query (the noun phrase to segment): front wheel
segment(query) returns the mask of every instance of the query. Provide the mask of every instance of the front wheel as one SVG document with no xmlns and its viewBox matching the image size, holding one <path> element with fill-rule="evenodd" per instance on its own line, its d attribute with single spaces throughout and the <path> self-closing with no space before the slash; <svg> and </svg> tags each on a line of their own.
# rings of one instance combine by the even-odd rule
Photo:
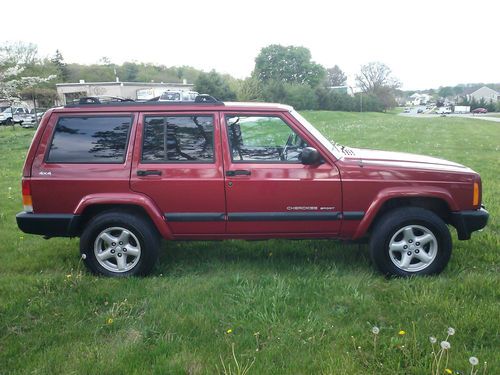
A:
<svg viewBox="0 0 500 375">
<path fill-rule="evenodd" d="M 446 266 L 451 255 L 452 243 L 449 231 L 443 220 L 432 212 L 421 208 L 411 207 L 403 207 L 386 213 L 376 224 L 373 230 L 370 245 L 371 258 L 380 271 L 389 276 L 431 275 L 440 273 Z"/>
<path fill-rule="evenodd" d="M 123 276 L 146 275 L 151 271 L 157 261 L 160 239 L 154 227 L 147 221 L 141 217 L 127 212 L 117 211 L 110 211 L 101 214 L 91 220 L 84 230 L 80 240 L 80 251 L 87 267 L 94 273 L 109 276 Z"/>
</svg>

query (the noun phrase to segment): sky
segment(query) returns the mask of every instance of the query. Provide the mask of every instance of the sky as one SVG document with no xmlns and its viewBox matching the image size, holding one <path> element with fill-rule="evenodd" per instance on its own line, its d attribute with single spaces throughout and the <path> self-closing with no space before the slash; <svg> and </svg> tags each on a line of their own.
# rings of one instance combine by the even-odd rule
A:
<svg viewBox="0 0 500 375">
<path fill-rule="evenodd" d="M 11 12 L 11 16 L 3 15 L 0 27 L 0 43 L 21 41 L 37 44 L 40 56 L 51 56 L 58 48 L 66 61 L 87 64 L 95 63 L 105 56 L 117 64 L 130 61 L 160 64 L 168 66 L 188 65 L 207 71 L 212 69 L 241 78 L 249 76 L 261 48 L 271 44 L 303 46 L 311 50 L 312 60 L 328 68 L 336 64 L 348 74 L 348 84 L 355 85 L 355 76 L 362 65 L 372 61 L 380 61 L 389 66 L 405 90 L 416 90 L 463 83 L 500 82 L 500 0 L 451 1 L 447 0 L 417 1 L 366 0 L 240 1 L 236 0 L 118 1 L 112 0 L 58 1 L 23 0 L 22 11 Z"/>
</svg>

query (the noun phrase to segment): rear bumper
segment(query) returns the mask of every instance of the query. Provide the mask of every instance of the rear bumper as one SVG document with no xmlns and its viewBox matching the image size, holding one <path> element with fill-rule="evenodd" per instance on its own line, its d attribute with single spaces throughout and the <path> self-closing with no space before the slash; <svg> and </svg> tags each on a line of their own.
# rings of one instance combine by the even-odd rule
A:
<svg viewBox="0 0 500 375">
<path fill-rule="evenodd" d="M 487 210 L 483 207 L 477 210 L 473 210 L 454 212 L 451 213 L 451 224 L 456 228 L 459 240 L 467 240 L 471 238 L 471 233 L 475 231 L 479 230 L 485 227 L 489 218 L 489 214 Z"/>
<path fill-rule="evenodd" d="M 17 224 L 20 230 L 26 233 L 42 235 L 49 237 L 74 237 L 78 235 L 78 231 L 80 219 L 80 215 L 64 214 L 38 214 L 21 212 L 16 215 Z"/>
</svg>

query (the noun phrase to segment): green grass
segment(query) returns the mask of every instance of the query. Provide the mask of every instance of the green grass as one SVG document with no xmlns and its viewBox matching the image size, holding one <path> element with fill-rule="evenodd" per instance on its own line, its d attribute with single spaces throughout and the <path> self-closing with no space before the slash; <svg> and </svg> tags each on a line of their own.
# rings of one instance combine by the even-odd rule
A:
<svg viewBox="0 0 500 375">
<path fill-rule="evenodd" d="M 408 118 L 390 114 L 323 112 L 304 112 L 305 116 L 327 136 L 345 145 L 421 153 L 442 157 L 468 165 L 483 175 L 483 200 L 491 214 L 489 225 L 469 241 L 458 241 L 453 229 L 454 251 L 449 266 L 439 277 L 387 280 L 375 271 L 370 263 L 366 246 L 341 244 L 333 241 L 185 242 L 166 243 L 159 264 L 152 277 L 120 280 L 95 277 L 86 272 L 79 260 L 77 239 L 50 239 L 23 234 L 17 229 L 14 216 L 20 209 L 20 177 L 23 161 L 34 131 L 0 127 L 0 374 L 53 373 L 106 374 L 144 373 L 167 374 L 210 374 L 236 368 L 232 348 L 241 367 L 250 366 L 249 374 L 430 374 L 432 361 L 429 335 L 443 340 L 450 325 L 457 330 L 452 338 L 448 368 L 469 373 L 468 358 L 473 355 L 488 363 L 488 374 L 499 374 L 500 250 L 500 178 L 499 174 L 500 124 L 472 119 L 442 118 Z M 375 350 L 372 325 L 380 327 Z"/>
</svg>

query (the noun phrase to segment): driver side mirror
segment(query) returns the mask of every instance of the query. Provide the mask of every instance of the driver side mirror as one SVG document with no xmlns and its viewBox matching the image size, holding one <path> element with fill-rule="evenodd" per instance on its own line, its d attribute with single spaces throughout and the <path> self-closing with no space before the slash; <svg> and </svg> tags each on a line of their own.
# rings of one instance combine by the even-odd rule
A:
<svg viewBox="0 0 500 375">
<path fill-rule="evenodd" d="M 305 165 L 311 165 L 320 164 L 321 160 L 320 154 L 319 153 L 315 148 L 311 147 L 305 147 L 302 151 L 300 155 L 300 161 Z"/>
</svg>

